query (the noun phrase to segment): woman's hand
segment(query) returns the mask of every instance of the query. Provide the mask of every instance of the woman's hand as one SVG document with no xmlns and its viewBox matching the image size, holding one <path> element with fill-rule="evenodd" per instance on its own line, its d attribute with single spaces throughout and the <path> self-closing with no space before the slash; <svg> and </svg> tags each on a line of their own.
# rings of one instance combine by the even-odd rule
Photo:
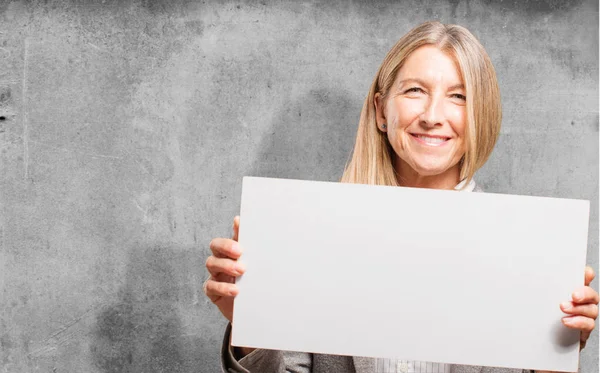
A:
<svg viewBox="0 0 600 373">
<path fill-rule="evenodd" d="M 580 340 L 580 350 L 584 348 L 587 340 L 595 326 L 595 321 L 598 315 L 599 293 L 589 286 L 595 276 L 593 269 L 587 265 L 585 272 L 585 286 L 572 293 L 572 301 L 561 303 L 560 307 L 562 311 L 570 315 L 562 318 L 563 324 L 570 328 L 576 329 L 581 331 Z"/>
<path fill-rule="evenodd" d="M 206 267 L 210 275 L 204 284 L 203 288 L 205 293 L 209 298 L 219 309 L 224 316 L 231 322 L 233 311 L 233 299 L 238 293 L 238 289 L 235 283 L 235 277 L 242 275 L 245 271 L 245 267 L 238 260 L 242 252 L 240 247 L 237 242 L 239 229 L 239 215 L 234 218 L 232 239 L 220 238 L 213 239 L 210 243 L 210 248 L 213 254 L 207 258 Z"/>
</svg>

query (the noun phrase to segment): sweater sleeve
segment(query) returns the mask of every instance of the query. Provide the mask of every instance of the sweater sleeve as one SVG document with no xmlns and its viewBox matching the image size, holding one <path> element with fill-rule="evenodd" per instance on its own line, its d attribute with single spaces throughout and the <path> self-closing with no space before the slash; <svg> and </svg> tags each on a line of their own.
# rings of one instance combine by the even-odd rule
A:
<svg viewBox="0 0 600 373">
<path fill-rule="evenodd" d="M 230 343 L 231 327 L 231 323 L 229 323 L 226 328 L 221 351 L 221 357 L 222 369 L 224 373 L 312 373 L 312 354 L 307 353 L 260 349 L 255 350 L 238 361 L 234 357 Z"/>
</svg>

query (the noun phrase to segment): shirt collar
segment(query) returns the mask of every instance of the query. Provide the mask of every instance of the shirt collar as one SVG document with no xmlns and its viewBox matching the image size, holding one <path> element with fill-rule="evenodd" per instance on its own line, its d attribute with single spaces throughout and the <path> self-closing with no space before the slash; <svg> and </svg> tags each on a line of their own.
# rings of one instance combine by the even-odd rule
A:
<svg viewBox="0 0 600 373">
<path fill-rule="evenodd" d="M 473 192 L 476 186 L 476 184 L 474 180 L 472 178 L 469 183 L 467 185 L 462 191 L 467 192 Z M 455 190 L 459 190 L 465 185 L 466 179 L 463 179 L 459 184 L 454 187 Z"/>
</svg>

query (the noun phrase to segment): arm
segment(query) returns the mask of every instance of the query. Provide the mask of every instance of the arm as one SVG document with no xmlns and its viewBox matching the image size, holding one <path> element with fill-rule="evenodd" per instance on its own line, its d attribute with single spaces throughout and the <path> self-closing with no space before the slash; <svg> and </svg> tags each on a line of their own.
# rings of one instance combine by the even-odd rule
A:
<svg viewBox="0 0 600 373">
<path fill-rule="evenodd" d="M 223 372 L 228 373 L 283 373 L 287 372 L 294 373 L 308 373 L 312 372 L 312 354 L 306 353 L 282 351 L 262 349 L 255 349 L 247 355 L 238 360 L 234 357 L 230 343 L 231 328 L 231 324 L 229 323 L 226 330 L 221 351 L 221 359 Z"/>
</svg>

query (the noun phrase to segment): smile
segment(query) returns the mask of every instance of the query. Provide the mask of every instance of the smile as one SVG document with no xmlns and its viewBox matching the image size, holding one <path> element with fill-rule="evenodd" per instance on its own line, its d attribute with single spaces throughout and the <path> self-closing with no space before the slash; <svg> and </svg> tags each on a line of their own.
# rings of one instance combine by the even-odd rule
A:
<svg viewBox="0 0 600 373">
<path fill-rule="evenodd" d="M 450 140 L 450 137 L 436 136 L 429 136 L 418 134 L 411 134 L 411 136 L 417 140 L 420 143 L 430 146 L 440 146 L 444 144 Z"/>
</svg>

